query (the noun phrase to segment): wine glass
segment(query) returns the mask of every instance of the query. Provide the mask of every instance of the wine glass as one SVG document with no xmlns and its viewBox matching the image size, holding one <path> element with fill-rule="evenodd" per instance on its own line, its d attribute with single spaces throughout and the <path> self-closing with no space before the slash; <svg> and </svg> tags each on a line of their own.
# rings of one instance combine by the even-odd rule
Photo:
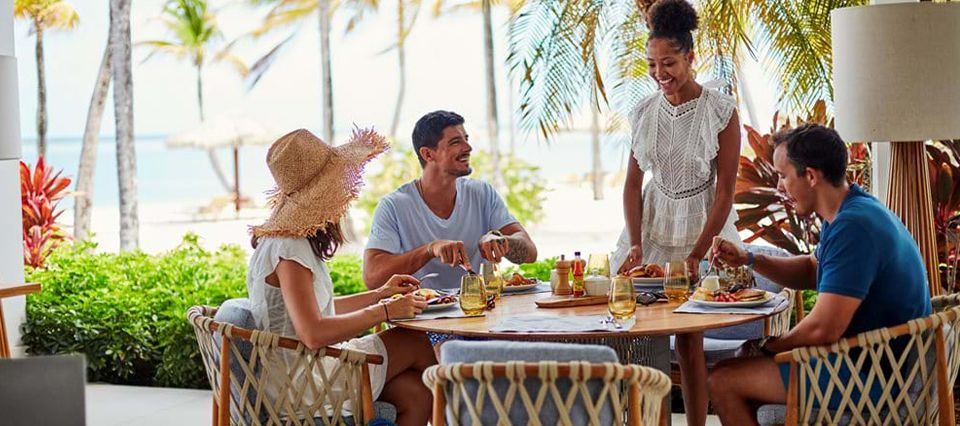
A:
<svg viewBox="0 0 960 426">
<path fill-rule="evenodd" d="M 481 314 L 486 306 L 486 295 L 483 280 L 481 276 L 473 274 L 462 275 L 461 282 L 460 297 L 459 301 L 461 309 L 465 315 L 471 316 Z"/>
<path fill-rule="evenodd" d="M 631 317 L 635 314 L 637 301 L 631 277 L 621 276 L 617 276 L 612 279 L 608 301 L 608 309 L 614 320 L 623 320 Z"/>
<path fill-rule="evenodd" d="M 484 283 L 486 295 L 488 298 L 492 295 L 497 303 L 500 301 L 503 288 L 503 280 L 500 274 L 499 268 L 497 263 L 489 262 L 484 262 L 481 264 L 480 275 L 482 276 Z"/>
<path fill-rule="evenodd" d="M 684 302 L 688 300 L 690 285 L 689 273 L 686 262 L 682 261 L 671 261 L 666 264 L 664 284 L 664 292 L 667 297 L 669 302 Z"/>
<path fill-rule="evenodd" d="M 610 277 L 609 256 L 605 253 L 593 253 L 589 255 L 587 266 L 587 271 L 603 276 Z"/>
</svg>

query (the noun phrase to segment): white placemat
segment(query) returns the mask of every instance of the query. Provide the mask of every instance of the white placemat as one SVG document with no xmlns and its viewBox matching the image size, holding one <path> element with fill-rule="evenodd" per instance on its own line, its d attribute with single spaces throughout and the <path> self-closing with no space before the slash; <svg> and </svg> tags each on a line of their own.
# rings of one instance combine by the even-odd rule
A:
<svg viewBox="0 0 960 426">
<path fill-rule="evenodd" d="M 528 315 L 506 317 L 500 322 L 489 330 L 493 332 L 593 332 L 598 331 L 609 332 L 630 330 L 637 319 L 633 318 L 621 322 L 621 329 L 607 321 L 608 316 L 604 315 L 572 316 L 561 317 L 555 316 Z"/>
<path fill-rule="evenodd" d="M 777 311 L 786 306 L 789 302 L 780 295 L 777 295 L 766 303 L 755 307 L 711 307 L 699 304 L 689 301 L 685 302 L 672 312 L 676 313 L 695 313 L 718 314 L 732 314 L 769 315 Z"/>
</svg>

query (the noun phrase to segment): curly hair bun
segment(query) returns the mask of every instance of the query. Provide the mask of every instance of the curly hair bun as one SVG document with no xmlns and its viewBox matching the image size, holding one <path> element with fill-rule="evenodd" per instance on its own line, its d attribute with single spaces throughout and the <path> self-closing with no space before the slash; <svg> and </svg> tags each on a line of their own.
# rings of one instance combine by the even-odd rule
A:
<svg viewBox="0 0 960 426">
<path fill-rule="evenodd" d="M 649 18 L 649 25 L 651 30 L 654 35 L 663 36 L 673 38 L 679 38 L 697 29 L 699 20 L 695 9 L 687 0 L 660 0 L 653 5 L 650 11 Z"/>
</svg>

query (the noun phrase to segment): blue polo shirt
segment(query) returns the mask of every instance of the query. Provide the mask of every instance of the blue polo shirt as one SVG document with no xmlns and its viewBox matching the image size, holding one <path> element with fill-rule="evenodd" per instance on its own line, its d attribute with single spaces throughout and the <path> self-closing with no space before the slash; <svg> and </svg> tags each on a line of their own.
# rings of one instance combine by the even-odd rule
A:
<svg viewBox="0 0 960 426">
<path fill-rule="evenodd" d="M 852 318 L 843 336 L 847 337 L 866 331 L 896 325 L 931 314 L 930 298 L 926 270 L 916 242 L 897 216 L 858 186 L 852 185 L 833 222 L 823 222 L 820 242 L 816 252 L 818 263 L 818 293 L 830 293 L 857 298 L 863 301 Z"/>
<path fill-rule="evenodd" d="M 833 222 L 823 222 L 820 242 L 815 253 L 818 262 L 817 291 L 857 298 L 862 300 L 844 333 L 845 338 L 865 331 L 897 325 L 932 314 L 926 271 L 918 246 L 899 218 L 872 196 L 863 191 L 859 186 L 852 185 Z M 780 364 L 782 381 L 789 387 L 789 364 Z M 847 365 L 842 365 L 838 373 L 841 379 L 849 380 L 851 374 Z M 875 383 L 870 392 L 871 398 L 876 402 L 883 390 Z M 818 380 L 821 389 L 825 389 L 829 378 L 823 370 Z M 833 409 L 839 405 L 839 396 L 835 390 L 828 405 Z M 906 341 L 898 338 L 891 343 L 894 350 L 902 350 Z M 864 377 L 870 365 L 864 365 L 859 374 Z M 854 391 L 852 396 L 856 401 L 861 393 Z M 858 351 L 854 350 L 850 353 L 855 357 Z M 885 361 L 884 368 L 890 368 Z"/>
</svg>

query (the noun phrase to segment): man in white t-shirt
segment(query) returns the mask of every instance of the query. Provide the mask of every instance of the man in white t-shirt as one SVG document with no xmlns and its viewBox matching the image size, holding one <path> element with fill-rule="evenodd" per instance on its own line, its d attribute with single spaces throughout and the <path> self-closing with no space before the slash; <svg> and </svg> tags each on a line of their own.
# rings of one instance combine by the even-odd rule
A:
<svg viewBox="0 0 960 426">
<path fill-rule="evenodd" d="M 374 214 L 371 232 L 365 251 L 363 276 L 366 286 L 371 289 L 379 287 L 393 274 L 411 274 L 419 278 L 430 273 L 437 273 L 439 277 L 422 283 L 425 288 L 454 288 L 459 286 L 461 276 L 469 269 L 478 269 L 481 259 L 498 263 L 503 257 L 516 264 L 532 262 L 537 258 L 536 246 L 521 224 L 510 214 L 498 193 L 486 182 L 466 178 L 472 171 L 470 164 L 471 146 L 460 115 L 447 111 L 433 111 L 417 121 L 412 136 L 413 145 L 423 170 L 421 177 L 404 185 L 380 200 Z"/>
</svg>

